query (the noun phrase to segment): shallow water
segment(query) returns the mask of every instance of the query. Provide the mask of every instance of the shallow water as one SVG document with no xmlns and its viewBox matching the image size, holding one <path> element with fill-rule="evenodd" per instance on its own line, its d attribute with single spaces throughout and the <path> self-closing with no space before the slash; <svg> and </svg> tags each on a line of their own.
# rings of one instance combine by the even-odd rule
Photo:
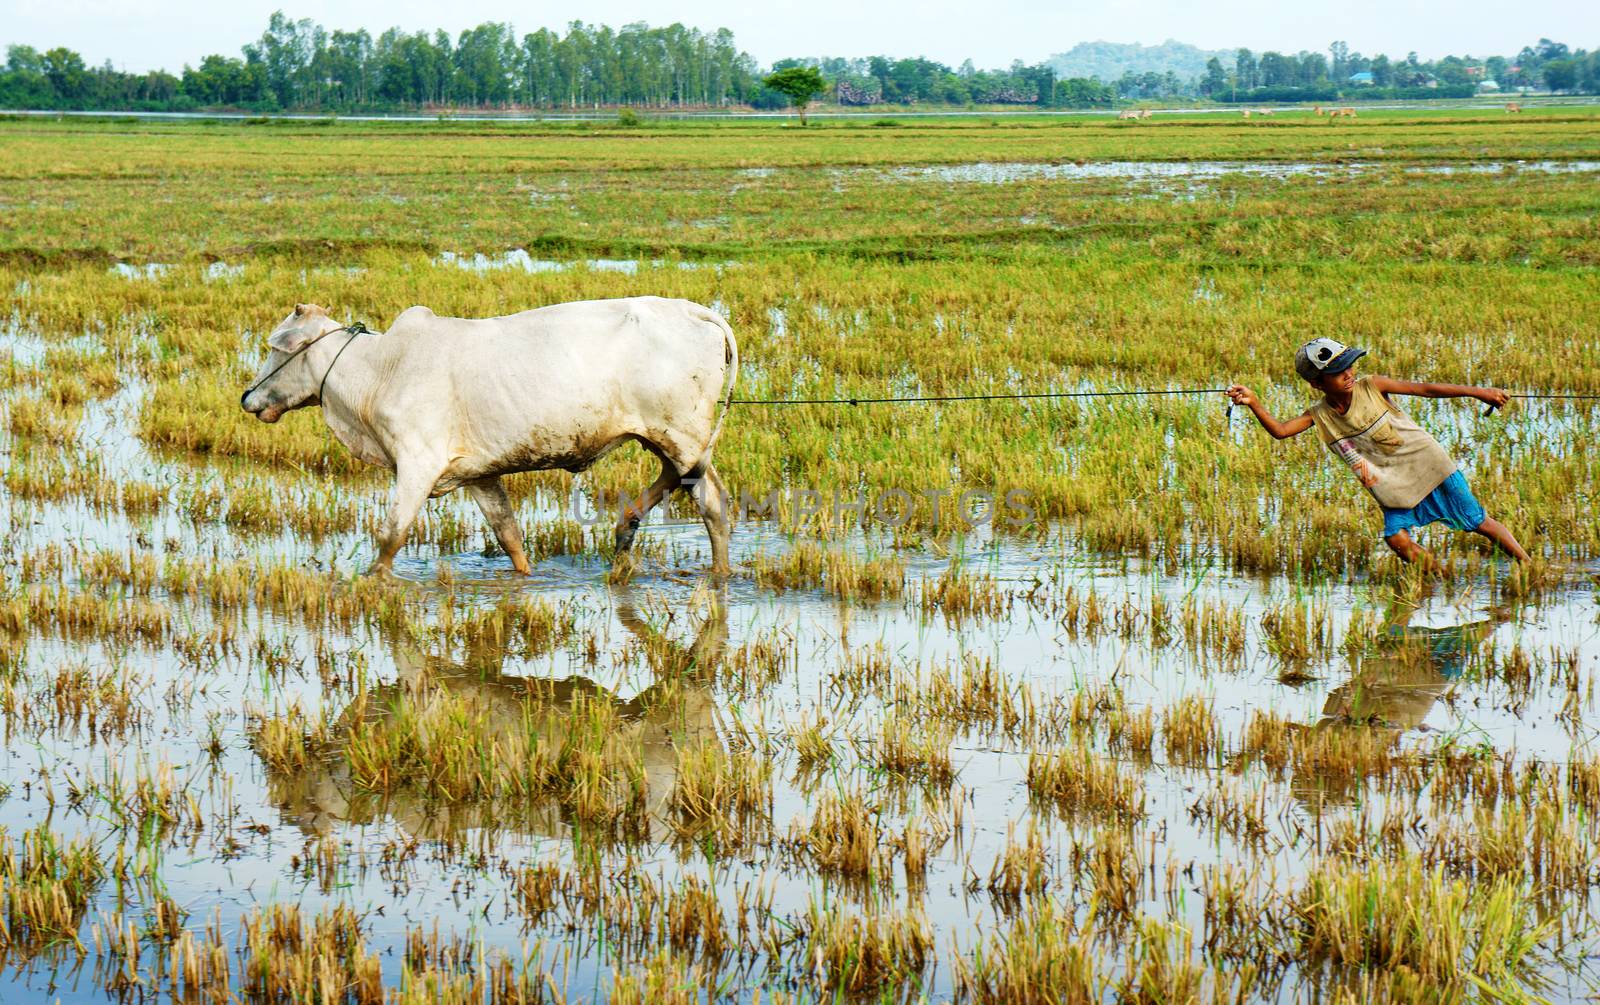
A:
<svg viewBox="0 0 1600 1005">
<path fill-rule="evenodd" d="M 166 275 L 174 267 L 169 263 L 156 263 L 134 264 L 119 262 L 111 266 L 110 271 L 127 279 L 134 280 L 150 280 L 159 279 Z"/>
<path fill-rule="evenodd" d="M 901 167 L 886 169 L 837 169 L 840 175 L 871 172 L 884 181 L 986 184 L 1008 184 L 1022 181 L 1112 179 L 1135 181 L 1212 180 L 1227 177 L 1285 179 L 1304 177 L 1325 178 L 1356 176 L 1373 172 L 1397 170 L 1431 174 L 1498 174 L 1525 171 L 1541 173 L 1592 173 L 1600 171 L 1600 161 L 1528 161 L 1474 162 L 1467 164 L 1415 164 L 1395 165 L 1374 161 L 1347 162 L 1177 161 L 1088 161 L 1081 163 L 984 162 Z"/>
<path fill-rule="evenodd" d="M 663 260 L 606 259 L 558 260 L 533 258 L 525 249 L 517 248 L 493 255 L 475 253 L 469 256 L 447 251 L 440 254 L 435 264 L 450 265 L 476 272 L 503 269 L 519 270 L 532 273 L 562 272 L 574 269 L 585 269 L 596 272 L 616 272 L 635 276 L 642 269 L 674 267 L 683 270 L 694 270 L 702 268 L 724 268 L 737 263 L 704 263 L 692 261 L 678 261 L 670 263 Z"/>
</svg>

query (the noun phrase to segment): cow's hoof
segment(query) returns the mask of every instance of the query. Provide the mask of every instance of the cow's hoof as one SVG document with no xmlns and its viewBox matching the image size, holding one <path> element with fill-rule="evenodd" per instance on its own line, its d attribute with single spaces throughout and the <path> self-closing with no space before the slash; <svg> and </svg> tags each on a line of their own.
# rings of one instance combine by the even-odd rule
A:
<svg viewBox="0 0 1600 1005">
<path fill-rule="evenodd" d="M 628 552 L 620 552 L 614 556 L 612 566 L 608 572 L 607 579 L 608 584 L 614 586 L 621 586 L 631 582 L 635 575 L 639 570 L 638 560 Z"/>
<path fill-rule="evenodd" d="M 616 530 L 614 538 L 614 550 L 619 554 L 627 552 L 631 548 L 638 526 L 637 522 L 631 522 Z"/>
<path fill-rule="evenodd" d="M 394 582 L 396 579 L 391 566 L 383 563 L 375 563 L 365 571 L 367 576 L 385 582 Z"/>
</svg>

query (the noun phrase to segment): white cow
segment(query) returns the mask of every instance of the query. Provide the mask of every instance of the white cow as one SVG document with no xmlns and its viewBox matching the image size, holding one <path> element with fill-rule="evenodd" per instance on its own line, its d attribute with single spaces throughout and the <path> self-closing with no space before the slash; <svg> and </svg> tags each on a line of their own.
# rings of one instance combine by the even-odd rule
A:
<svg viewBox="0 0 1600 1005">
<path fill-rule="evenodd" d="M 615 534 L 618 553 L 626 551 L 643 516 L 671 490 L 689 489 L 710 535 L 714 572 L 728 571 L 729 500 L 710 457 L 737 378 L 738 350 L 730 325 L 715 311 L 690 301 L 641 297 L 560 304 L 481 321 L 439 316 L 421 305 L 404 311 L 385 334 L 352 333 L 316 305 L 300 304 L 268 337 L 270 352 L 240 406 L 264 422 L 274 423 L 287 411 L 319 403 L 332 432 L 360 459 L 395 471 L 396 483 L 372 572 L 387 575 L 424 501 L 464 486 L 479 505 L 518 572 L 530 571 L 520 534 L 499 476 L 520 471 L 555 469 L 582 471 L 611 450 L 632 439 L 660 458 L 663 471 L 643 496 L 620 515 Z M 717 408 L 726 383 L 728 402 Z"/>
</svg>

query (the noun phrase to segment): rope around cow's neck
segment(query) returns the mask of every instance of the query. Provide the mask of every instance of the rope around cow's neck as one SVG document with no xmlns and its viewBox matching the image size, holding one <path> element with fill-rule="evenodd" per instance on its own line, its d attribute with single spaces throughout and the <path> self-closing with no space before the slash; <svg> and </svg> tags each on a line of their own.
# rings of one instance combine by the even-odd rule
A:
<svg viewBox="0 0 1600 1005">
<path fill-rule="evenodd" d="M 335 355 L 329 366 L 325 371 L 318 390 L 318 401 L 320 405 L 323 401 L 323 394 L 327 380 L 339 359 L 349 347 L 360 335 L 369 331 L 362 323 L 356 322 L 350 325 L 344 326 L 343 330 L 349 332 L 351 336 Z"/>
<path fill-rule="evenodd" d="M 355 340 L 360 334 L 374 334 L 362 323 L 358 321 L 325 332 L 317 338 L 291 353 L 289 357 L 267 374 L 250 386 L 241 396 L 241 402 L 300 356 L 322 341 L 326 337 L 341 331 L 350 333 L 352 337 L 341 347 L 326 370 L 319 384 L 318 396 L 319 404 L 329 375 L 343 353 Z"/>
</svg>

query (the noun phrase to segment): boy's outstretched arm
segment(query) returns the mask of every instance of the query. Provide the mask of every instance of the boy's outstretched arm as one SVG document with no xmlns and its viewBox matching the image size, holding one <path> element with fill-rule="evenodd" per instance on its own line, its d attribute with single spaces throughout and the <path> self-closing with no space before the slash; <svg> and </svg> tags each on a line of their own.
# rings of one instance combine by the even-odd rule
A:
<svg viewBox="0 0 1600 1005">
<path fill-rule="evenodd" d="M 1232 385 L 1226 393 L 1232 403 L 1248 407 L 1265 430 L 1277 440 L 1292 437 L 1310 428 L 1315 423 L 1308 412 L 1281 423 L 1269 413 L 1252 390 L 1242 385 Z"/>
<path fill-rule="evenodd" d="M 1497 408 L 1505 405 L 1510 397 L 1508 393 L 1498 388 L 1451 384 L 1414 382 L 1374 375 L 1371 379 L 1374 389 L 1384 394 L 1399 394 L 1435 398 L 1448 398 L 1463 397 L 1474 398 Z"/>
</svg>

